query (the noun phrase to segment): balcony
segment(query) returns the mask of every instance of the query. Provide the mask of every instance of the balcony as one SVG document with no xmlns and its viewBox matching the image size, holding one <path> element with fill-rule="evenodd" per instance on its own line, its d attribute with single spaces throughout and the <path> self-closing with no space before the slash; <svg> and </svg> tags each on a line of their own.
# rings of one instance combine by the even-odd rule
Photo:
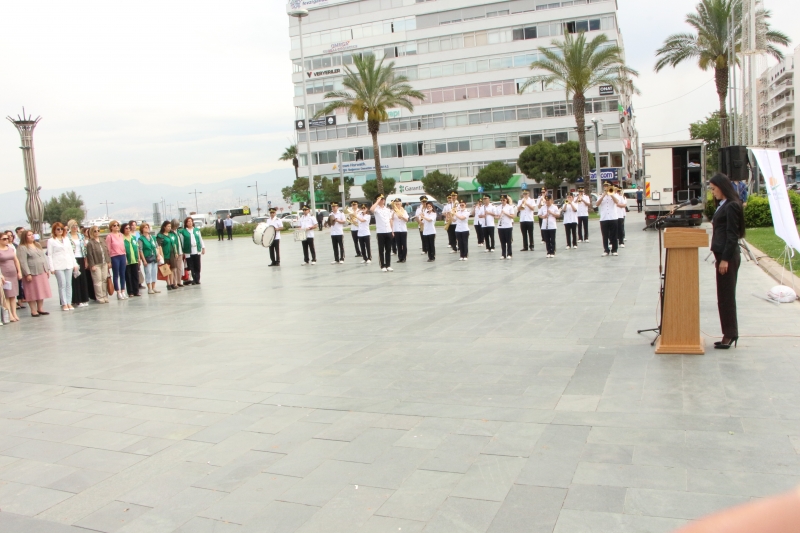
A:
<svg viewBox="0 0 800 533">
<path fill-rule="evenodd" d="M 778 114 L 772 116 L 770 120 L 772 126 L 775 127 L 788 122 L 793 122 L 793 115 L 787 112 Z"/>
<path fill-rule="evenodd" d="M 771 101 L 769 107 L 769 111 L 772 112 L 778 111 L 790 105 L 794 104 L 794 98 L 791 96 L 786 96 L 782 98 L 776 98 Z"/>
</svg>

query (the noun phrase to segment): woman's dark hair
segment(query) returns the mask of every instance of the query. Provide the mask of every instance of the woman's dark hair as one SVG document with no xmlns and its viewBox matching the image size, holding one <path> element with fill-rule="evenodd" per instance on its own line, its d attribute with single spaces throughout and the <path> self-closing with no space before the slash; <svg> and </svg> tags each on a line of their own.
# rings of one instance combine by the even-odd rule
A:
<svg viewBox="0 0 800 533">
<path fill-rule="evenodd" d="M 192 217 L 190 216 L 185 218 L 183 223 L 184 229 L 186 226 L 188 221 L 192 219 L 193 225 L 194 228 L 194 222 Z"/>
<path fill-rule="evenodd" d="M 128 223 L 122 223 L 120 227 L 120 233 L 124 234 L 124 232 L 126 229 L 130 229 L 130 227 Z"/>
<path fill-rule="evenodd" d="M 165 220 L 161 225 L 160 231 L 163 235 L 165 233 L 165 229 L 167 225 L 171 225 L 171 221 L 167 220 Z"/>
<path fill-rule="evenodd" d="M 720 190 L 725 198 L 726 202 L 730 202 L 737 205 L 737 209 L 734 209 L 734 216 L 737 216 L 740 232 L 739 238 L 743 238 L 745 235 L 745 224 L 743 212 L 743 209 L 740 198 L 737 192 L 734 188 L 730 179 L 723 174 L 717 173 L 708 181 Z"/>
</svg>

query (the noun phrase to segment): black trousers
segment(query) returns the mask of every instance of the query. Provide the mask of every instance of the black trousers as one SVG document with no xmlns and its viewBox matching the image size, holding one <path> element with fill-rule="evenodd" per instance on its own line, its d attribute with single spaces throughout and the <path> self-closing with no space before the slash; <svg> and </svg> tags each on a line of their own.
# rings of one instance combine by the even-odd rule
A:
<svg viewBox="0 0 800 533">
<path fill-rule="evenodd" d="M 642 212 L 642 200 L 637 199 L 637 212 Z"/>
<path fill-rule="evenodd" d="M 617 238 L 617 226 L 618 228 L 617 220 L 608 220 L 599 222 L 603 240 L 603 248 L 606 253 L 612 252 L 613 253 L 617 252 L 618 247 Z"/>
<path fill-rule="evenodd" d="M 578 223 L 565 223 L 564 226 L 565 229 L 567 246 L 569 247 L 573 246 L 577 247 L 577 231 Z"/>
<path fill-rule="evenodd" d="M 617 220 L 617 238 L 620 244 L 624 244 L 625 236 L 625 218 L 623 217 L 618 219 Z"/>
<path fill-rule="evenodd" d="M 501 246 L 501 253 L 502 257 L 512 257 L 512 232 L 513 228 L 498 228 L 498 234 Z"/>
<path fill-rule="evenodd" d="M 233 230 L 232 226 L 228 226 L 230 227 L 226 227 L 228 240 L 232 240 L 232 230 Z"/>
<path fill-rule="evenodd" d="M 314 242 L 314 238 L 307 238 L 302 241 L 302 245 L 304 258 L 304 263 L 309 263 L 309 253 L 310 251 L 312 261 L 316 262 L 316 255 Z"/>
<path fill-rule="evenodd" d="M 371 260 L 371 250 L 370 237 L 368 234 L 367 236 L 359 237 L 358 238 L 362 258 L 364 261 Z"/>
<path fill-rule="evenodd" d="M 331 235 L 331 239 L 333 248 L 334 256 L 334 260 L 337 261 L 344 260 L 344 254 L 343 235 Z"/>
<path fill-rule="evenodd" d="M 456 232 L 457 243 L 461 258 L 468 258 L 468 242 L 470 234 L 468 230 L 466 231 Z"/>
<path fill-rule="evenodd" d="M 543 220 L 540 218 L 538 221 L 538 223 L 540 230 L 541 231 Z M 544 241 L 544 239 L 542 236 L 542 241 Z"/>
<path fill-rule="evenodd" d="M 719 315 L 722 333 L 728 339 L 738 337 L 738 324 L 736 304 L 736 289 L 738 273 L 741 257 L 737 250 L 733 260 L 728 261 L 728 272 L 724 275 L 720 274 L 719 269 L 720 256 L 715 252 L 716 283 Z"/>
<path fill-rule="evenodd" d="M 531 221 L 527 221 L 525 222 L 520 222 L 520 226 L 522 234 L 523 244 L 523 250 L 534 250 L 534 242 L 533 238 L 534 232 L 534 223 Z"/>
<path fill-rule="evenodd" d="M 201 268 L 201 254 L 194 254 L 192 255 L 187 255 L 186 258 L 187 265 L 191 273 L 192 279 L 195 282 L 200 282 Z"/>
<path fill-rule="evenodd" d="M 588 240 L 589 235 L 588 228 L 588 224 L 589 216 L 578 216 L 578 239 L 582 241 L 584 240 Z"/>
<path fill-rule="evenodd" d="M 357 230 L 355 231 L 351 231 L 351 234 L 353 242 L 355 249 L 355 256 L 357 257 L 361 257 L 361 253 L 359 247 L 359 239 L 357 234 Z"/>
<path fill-rule="evenodd" d="M 392 235 L 390 242 L 391 242 L 391 248 L 392 254 L 396 254 L 398 253 L 398 249 L 396 239 L 396 235 Z"/>
<path fill-rule="evenodd" d="M 420 235 L 422 251 L 423 253 L 427 253 L 427 240 L 423 234 L 422 230 L 419 230 L 419 235 Z"/>
<path fill-rule="evenodd" d="M 482 245 L 484 241 L 483 231 L 483 227 L 479 224 L 475 224 L 474 227 L 477 239 L 477 243 L 478 245 Z"/>
<path fill-rule="evenodd" d="M 217 231 L 218 241 L 222 241 L 224 238 L 224 230 L 222 229 L 217 229 Z"/>
<path fill-rule="evenodd" d="M 138 263 L 127 265 L 125 271 L 126 290 L 129 295 L 139 295 L 139 267 Z"/>
<path fill-rule="evenodd" d="M 377 233 L 377 238 L 379 255 L 380 267 L 383 268 L 390 267 L 391 257 L 391 243 L 392 233 Z"/>
<path fill-rule="evenodd" d="M 425 242 L 425 246 L 428 256 L 428 260 L 435 260 L 435 240 L 436 234 L 432 234 L 430 235 L 424 235 L 422 237 Z"/>
<path fill-rule="evenodd" d="M 485 246 L 487 250 L 495 250 L 495 226 L 487 226 L 483 228 L 484 240 Z"/>
<path fill-rule="evenodd" d="M 270 244 L 269 249 L 270 257 L 272 264 L 276 265 L 280 265 L 280 240 L 276 239 Z"/>
<path fill-rule="evenodd" d="M 546 250 L 547 255 L 554 255 L 556 250 L 556 229 L 541 229 L 543 239 L 545 240 Z"/>
<path fill-rule="evenodd" d="M 89 286 L 94 284 L 89 278 L 91 274 L 85 268 L 85 258 L 80 257 L 76 258 L 79 268 L 79 274 L 78 278 L 72 277 L 72 304 L 75 305 L 82 303 L 87 303 L 89 300 Z M 137 279 L 137 287 L 138 285 L 138 277 Z"/>
<path fill-rule="evenodd" d="M 448 240 L 448 244 L 452 250 L 457 250 L 457 242 L 455 233 L 455 224 L 451 224 L 447 230 Z"/>
<path fill-rule="evenodd" d="M 408 232 L 396 232 L 394 236 L 394 242 L 397 248 L 398 262 L 405 262 L 407 257 L 408 251 L 407 242 Z"/>
</svg>

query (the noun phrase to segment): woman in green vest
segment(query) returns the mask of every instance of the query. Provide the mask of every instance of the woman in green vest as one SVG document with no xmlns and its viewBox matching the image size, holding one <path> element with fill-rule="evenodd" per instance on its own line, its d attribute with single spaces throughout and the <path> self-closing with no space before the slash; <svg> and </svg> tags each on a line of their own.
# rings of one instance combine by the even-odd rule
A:
<svg viewBox="0 0 800 533">
<path fill-rule="evenodd" d="M 165 264 L 169 265 L 172 272 L 166 281 L 168 290 L 177 289 L 177 283 L 176 279 L 177 273 L 178 261 L 177 236 L 171 230 L 171 223 L 168 221 L 164 221 L 161 226 L 161 230 L 156 237 L 156 241 L 160 247 Z"/>
<path fill-rule="evenodd" d="M 188 267 L 191 273 L 192 279 L 184 284 L 196 285 L 200 285 L 201 261 L 201 255 L 205 253 L 204 243 L 201 234 L 200 229 L 195 227 L 191 217 L 187 217 L 184 221 L 183 227 L 179 231 L 182 242 L 182 246 Z"/>
<path fill-rule="evenodd" d="M 157 270 L 159 262 L 163 262 L 163 258 L 161 255 L 161 250 L 158 243 L 151 233 L 149 224 L 145 222 L 140 225 L 140 236 L 138 240 L 140 261 L 144 268 L 145 280 L 148 290 L 148 294 L 152 294 L 161 293 L 155 287 L 157 279 Z"/>
<path fill-rule="evenodd" d="M 127 296 L 139 297 L 139 250 L 138 245 L 132 234 L 130 226 L 127 222 L 121 225 L 121 232 L 123 236 L 123 242 L 125 250 L 126 266 L 125 275 L 127 291 Z"/>
</svg>

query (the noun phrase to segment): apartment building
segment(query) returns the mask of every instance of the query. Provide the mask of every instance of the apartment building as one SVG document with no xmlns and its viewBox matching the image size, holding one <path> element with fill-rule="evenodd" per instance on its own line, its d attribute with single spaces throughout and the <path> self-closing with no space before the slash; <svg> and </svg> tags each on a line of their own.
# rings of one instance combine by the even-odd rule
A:
<svg viewBox="0 0 800 533">
<path fill-rule="evenodd" d="M 795 181 L 800 159 L 796 154 L 796 129 L 798 122 L 798 108 L 795 104 L 795 88 L 798 84 L 798 73 L 795 67 L 800 59 L 800 45 L 775 66 L 768 69 L 761 75 L 760 108 L 762 114 L 761 121 L 762 125 L 761 134 L 765 139 L 767 145 L 779 149 L 784 173 L 790 183 Z"/>
<path fill-rule="evenodd" d="M 342 88 L 344 67 L 351 64 L 354 55 L 370 53 L 386 62 L 393 61 L 397 73 L 405 75 L 426 98 L 411 112 L 404 109 L 391 109 L 389 122 L 381 124 L 379 139 L 383 176 L 396 179 L 399 193 L 422 193 L 421 177 L 436 169 L 458 177 L 460 196 L 472 201 L 480 192 L 475 177 L 481 168 L 496 160 L 515 166 L 518 155 L 527 146 L 543 140 L 559 143 L 578 139 L 571 103 L 562 88 L 537 85 L 520 94 L 521 84 L 533 74 L 528 65 L 538 57 L 538 47 L 547 47 L 566 32 L 586 32 L 589 39 L 602 32 L 621 47 L 623 43 L 617 20 L 617 3 L 613 0 L 571 0 L 565 1 L 521 0 L 503 1 L 469 0 L 294 0 L 289 5 L 310 10 L 302 25 L 305 65 L 301 64 L 298 19 L 290 18 L 291 54 L 295 92 L 296 127 L 302 174 L 308 176 L 305 139 L 310 136 L 313 175 L 339 177 L 338 154 L 339 150 L 363 152 L 364 161 L 356 161 L 354 155 L 342 153 L 344 174 L 354 178 L 356 186 L 375 178 L 372 141 L 364 122 L 349 122 L 344 112 L 313 122 L 306 121 L 325 106 L 324 93 Z M 629 94 L 620 94 L 611 87 L 597 87 L 587 95 L 586 114 L 603 120 L 604 132 L 600 139 L 601 176 L 629 184 L 640 165 L 636 154 L 638 142 Z M 516 196 L 523 187 L 538 193 L 541 186 L 518 171 L 503 191 Z M 303 109 L 302 77 L 306 78 L 308 109 Z M 588 133 L 589 151 L 594 151 L 593 132 Z M 355 187 L 350 195 L 358 198 L 361 188 Z M 564 184 L 561 193 L 576 186 Z"/>
</svg>

